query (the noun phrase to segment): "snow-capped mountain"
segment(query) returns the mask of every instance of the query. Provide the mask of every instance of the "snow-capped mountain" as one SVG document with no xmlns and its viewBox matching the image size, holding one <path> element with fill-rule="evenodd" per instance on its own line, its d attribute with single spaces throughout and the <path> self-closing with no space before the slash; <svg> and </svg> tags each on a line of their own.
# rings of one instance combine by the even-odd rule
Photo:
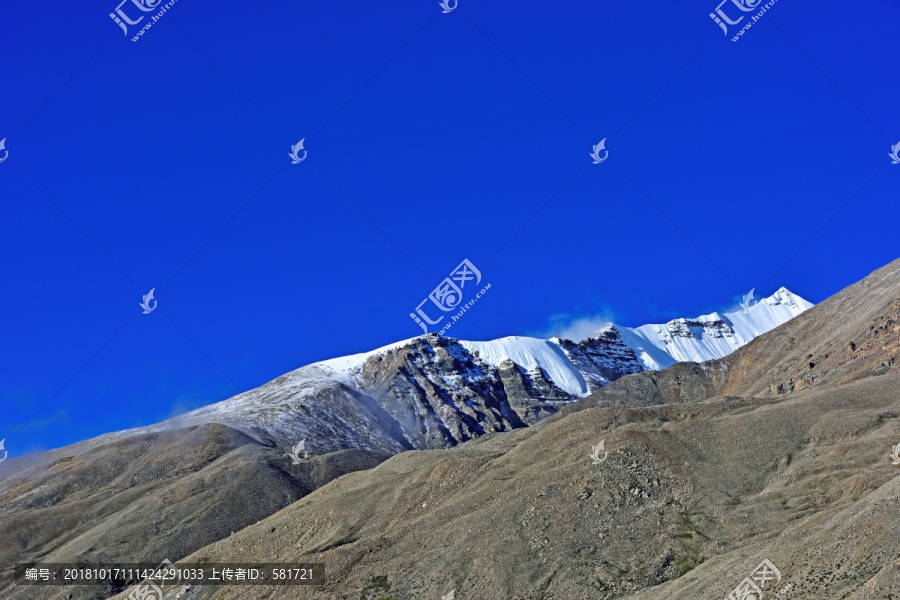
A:
<svg viewBox="0 0 900 600">
<path fill-rule="evenodd" d="M 679 362 L 702 362 L 724 357 L 760 335 L 769 331 L 811 308 L 813 304 L 782 287 L 771 296 L 749 304 L 749 311 L 745 309 L 726 313 L 714 313 L 691 319 L 676 319 L 664 324 L 650 324 L 635 328 L 619 328 L 625 344 L 635 352 L 640 363 L 648 369 L 660 370 Z"/>
<path fill-rule="evenodd" d="M 680 361 L 703 361 L 720 358 L 810 308 L 812 304 L 783 288 L 746 311 L 719 313 L 632 328 L 609 325 L 582 341 L 514 336 L 488 341 L 462 341 L 429 333 L 368 352 L 326 360 L 297 369 L 258 388 L 149 427 L 117 433 L 113 437 L 209 423 L 227 424 L 263 442 L 288 446 L 304 439 L 312 452 L 329 452 L 347 448 L 394 452 L 410 449 L 446 447 L 489 432 L 504 431 L 532 424 L 558 410 L 564 404 L 592 393 L 615 379 L 645 370 L 664 368 Z"/>
</svg>

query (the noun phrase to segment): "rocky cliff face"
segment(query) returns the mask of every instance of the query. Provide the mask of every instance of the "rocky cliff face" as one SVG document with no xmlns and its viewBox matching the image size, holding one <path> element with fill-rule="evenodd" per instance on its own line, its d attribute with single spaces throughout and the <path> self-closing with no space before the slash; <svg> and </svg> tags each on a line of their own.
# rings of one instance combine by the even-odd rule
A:
<svg viewBox="0 0 900 600">
<path fill-rule="evenodd" d="M 505 431 L 533 424 L 580 396 L 562 390 L 540 367 L 525 368 L 509 359 L 494 367 L 453 339 L 431 334 L 367 354 L 347 368 L 325 362 L 298 369 L 263 386 L 220 403 L 193 411 L 156 425 L 103 437 L 120 437 L 214 422 L 226 424 L 260 441 L 288 447 L 305 439 L 307 449 L 319 454 L 348 448 L 394 452 L 412 449 L 443 448 L 488 433 Z M 583 364 L 591 365 L 588 358 L 581 358 Z"/>
<path fill-rule="evenodd" d="M 633 348 L 626 346 L 618 329 L 613 326 L 590 338 L 578 343 L 567 340 L 556 338 L 560 346 L 573 363 L 586 378 L 589 392 L 593 393 L 610 382 L 629 374 L 640 372 L 646 369 L 639 363 Z"/>
</svg>

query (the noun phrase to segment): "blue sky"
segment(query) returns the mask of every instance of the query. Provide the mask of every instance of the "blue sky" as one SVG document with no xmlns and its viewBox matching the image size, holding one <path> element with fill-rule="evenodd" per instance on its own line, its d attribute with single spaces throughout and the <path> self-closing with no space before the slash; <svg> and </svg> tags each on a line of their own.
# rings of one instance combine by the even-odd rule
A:
<svg viewBox="0 0 900 600">
<path fill-rule="evenodd" d="M 0 165 L 0 335 L 0 435 L 12 457 L 155 421 L 245 391 L 309 362 L 365 350 L 422 333 L 408 315 L 463 258 L 475 264 L 492 288 L 449 333 L 466 340 L 536 332 L 567 319 L 611 314 L 622 325 L 637 325 L 726 308 L 752 287 L 766 296 L 782 285 L 816 303 L 897 257 L 899 166 L 887 157 L 900 138 L 900 94 L 896 66 L 897 3 L 875 0 L 863 10 L 847 2 L 779 0 L 735 43 L 709 17 L 717 1 L 662 3 L 462 1 L 447 15 L 436 2 L 248 2 L 179 0 L 136 42 L 123 32 L 110 17 L 117 0 L 5 4 L 1 7 L 0 132 L 9 155 Z M 144 316 L 138 303 L 154 287 L 158 309 Z M 287 153 L 303 137 L 307 159 L 294 166 Z M 591 147 L 605 137 L 608 159 L 592 165 Z M 133 19 L 142 14 L 130 1 L 121 9 Z M 734 18 L 743 13 L 730 2 L 721 8 Z"/>
</svg>

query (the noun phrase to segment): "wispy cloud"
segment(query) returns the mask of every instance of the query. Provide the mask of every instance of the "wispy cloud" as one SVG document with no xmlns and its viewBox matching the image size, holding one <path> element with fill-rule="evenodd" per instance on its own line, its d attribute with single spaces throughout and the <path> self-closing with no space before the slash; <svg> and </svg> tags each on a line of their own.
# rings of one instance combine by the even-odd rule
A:
<svg viewBox="0 0 900 600">
<path fill-rule="evenodd" d="M 173 418 L 201 407 L 207 404 L 196 400 L 186 395 L 180 395 L 172 406 L 166 419 Z"/>
<path fill-rule="evenodd" d="M 581 341 L 609 327 L 615 320 L 614 316 L 610 310 L 598 314 L 587 316 L 577 316 L 566 313 L 556 313 L 548 318 L 546 327 L 540 330 L 528 332 L 527 335 L 544 339 L 554 337 L 558 337 L 575 341 Z"/>
</svg>

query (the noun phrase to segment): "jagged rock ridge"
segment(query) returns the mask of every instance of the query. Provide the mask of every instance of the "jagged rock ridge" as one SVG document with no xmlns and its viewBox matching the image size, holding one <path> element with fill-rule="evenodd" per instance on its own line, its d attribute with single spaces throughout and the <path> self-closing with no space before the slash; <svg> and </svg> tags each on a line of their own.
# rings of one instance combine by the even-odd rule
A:
<svg viewBox="0 0 900 600">
<path fill-rule="evenodd" d="M 112 438 L 214 423 L 230 426 L 262 443 L 289 446 L 303 439 L 312 452 L 325 453 L 348 449 L 394 453 L 410 449 L 445 448 L 487 433 L 507 431 L 536 423 L 576 399 L 585 397 L 623 376 L 685 360 L 697 361 L 720 358 L 813 305 L 783 288 L 759 302 L 751 312 L 718 313 L 632 329 L 611 324 L 582 341 L 554 338 L 547 340 L 517 336 L 483 342 L 465 341 L 430 334 L 398 342 L 366 353 L 330 359 L 295 370 L 256 389 L 152 426 L 111 434 Z"/>
</svg>

